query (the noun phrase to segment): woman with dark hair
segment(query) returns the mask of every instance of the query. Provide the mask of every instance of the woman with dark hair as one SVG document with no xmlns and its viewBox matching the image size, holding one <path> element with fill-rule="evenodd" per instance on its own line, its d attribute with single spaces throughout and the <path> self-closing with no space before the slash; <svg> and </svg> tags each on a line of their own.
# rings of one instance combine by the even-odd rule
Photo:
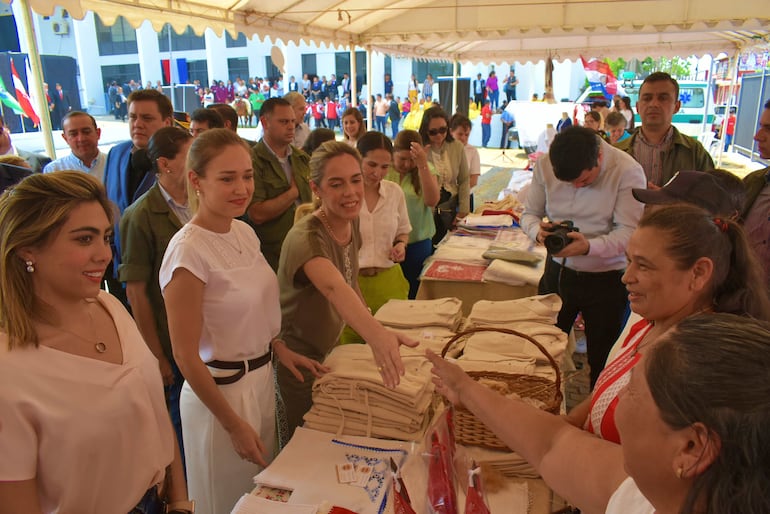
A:
<svg viewBox="0 0 770 514">
<path fill-rule="evenodd" d="M 303 145 L 302 149 L 307 155 L 311 155 L 319 146 L 325 142 L 337 139 L 335 133 L 332 129 L 320 127 L 322 128 L 317 128 L 310 132 L 307 139 Z"/>
<path fill-rule="evenodd" d="M 179 404 L 180 393 L 184 380 L 174 360 L 168 330 L 165 306 L 158 279 L 158 275 L 166 248 L 173 235 L 192 217 L 187 195 L 185 162 L 193 137 L 189 132 L 177 127 L 165 127 L 158 130 L 150 140 L 146 153 L 157 178 L 156 183 L 125 211 L 120 221 L 121 261 L 118 271 L 119 280 L 126 284 L 126 292 L 134 318 L 145 342 L 157 359 L 166 389 L 167 406 L 176 432 L 180 450 L 184 452 Z"/>
<path fill-rule="evenodd" d="M 724 313 L 704 313 L 682 319 L 660 338 L 654 347 L 639 348 L 640 361 L 620 395 L 617 416 L 622 445 L 606 442 L 518 399 L 504 398 L 472 379 L 458 367 L 429 352 L 438 391 L 455 403 L 461 403 L 503 440 L 506 444 L 530 462 L 554 491 L 584 512 L 605 512 L 609 514 L 761 514 L 770 512 L 770 407 L 770 381 L 766 380 L 770 362 L 770 326 L 764 322 Z"/>
<path fill-rule="evenodd" d="M 337 343 L 346 322 L 370 345 L 385 386 L 396 387 L 405 369 L 399 353 L 399 344 L 416 345 L 412 340 L 387 330 L 374 319 L 361 298 L 356 279 L 359 273 L 358 252 L 362 244 L 359 228 L 359 216 L 364 200 L 364 178 L 361 169 L 361 158 L 357 150 L 342 142 L 330 141 L 321 145 L 312 155 L 310 163 L 311 187 L 318 203 L 315 212 L 300 219 L 287 234 L 281 254 L 278 273 L 282 318 L 281 337 L 293 351 L 321 362 Z M 303 416 L 311 407 L 314 375 L 309 373 L 299 376 L 280 364 L 277 369 L 278 382 L 287 417 L 288 437 L 302 424 Z"/>
<path fill-rule="evenodd" d="M 436 230 L 433 240 L 434 244 L 438 243 L 455 224 L 457 220 L 465 217 L 470 211 L 470 183 L 468 163 L 463 144 L 454 140 L 449 130 L 449 116 L 439 107 L 431 107 L 424 112 L 419 130 L 422 141 L 427 148 L 428 161 L 432 163 L 439 173 L 440 197 L 435 216 Z"/>
<path fill-rule="evenodd" d="M 359 138 L 363 136 L 366 131 L 366 125 L 360 110 L 356 107 L 349 107 L 342 113 L 341 121 L 343 136 L 343 142 L 344 142 L 355 148 Z"/>
<path fill-rule="evenodd" d="M 634 130 L 635 122 L 633 109 L 631 105 L 631 100 L 629 96 L 624 96 L 620 98 L 620 103 L 618 111 L 622 114 L 627 121 L 625 129 L 629 131 Z"/>
<path fill-rule="evenodd" d="M 173 354 L 185 379 L 180 402 L 189 486 L 197 501 L 197 512 L 209 514 L 228 512 L 252 482 L 251 478 L 272 459 L 275 446 L 275 393 L 272 363 L 274 354 L 286 369 L 299 376 L 298 366 L 308 369 L 315 374 L 321 373 L 320 364 L 293 352 L 277 337 L 281 324 L 278 281 L 260 250 L 260 243 L 251 227 L 236 218 L 244 214 L 253 193 L 254 181 L 250 148 L 232 130 L 212 128 L 196 138 L 188 152 L 187 167 L 195 214 L 172 238 L 164 255 L 159 275 L 160 288 L 164 295 Z"/>
<path fill-rule="evenodd" d="M 383 180 L 392 163 L 393 146 L 388 137 L 378 131 L 370 131 L 358 140 L 357 147 L 362 158 L 361 169 L 363 174 L 364 192 L 363 204 L 359 214 L 359 229 L 363 243 L 358 251 L 359 269 L 357 285 L 365 303 L 374 315 L 389 299 L 408 299 L 409 285 L 399 264 L 404 261 L 411 227 L 403 191 L 397 184 Z M 341 343 L 364 343 L 363 339 L 348 326 L 341 336 Z"/>
<path fill-rule="evenodd" d="M 659 207 L 646 213 L 629 241 L 627 249 L 628 263 L 623 279 L 629 292 L 630 308 L 644 318 L 633 326 L 623 344 L 599 376 L 590 399 L 574 408 L 567 417 L 567 421 L 613 442 L 621 442 L 615 420 L 615 408 L 618 402 L 618 392 L 628 381 L 633 368 L 638 364 L 640 350 L 655 345 L 662 335 L 680 320 L 701 312 L 724 312 L 770 321 L 770 303 L 760 281 L 761 270 L 749 246 L 743 229 L 735 222 L 726 218 L 716 217 L 693 205 L 679 204 Z"/>
<path fill-rule="evenodd" d="M 439 200 L 438 174 L 433 166 L 428 163 L 427 156 L 418 133 L 412 130 L 403 130 L 397 135 L 394 145 L 394 158 L 393 167 L 384 178 L 399 184 L 404 193 L 408 215 L 412 229 L 409 235 L 405 258 L 400 265 L 409 284 L 409 299 L 415 299 L 419 285 L 419 278 L 424 262 L 432 253 L 433 248 L 431 239 L 435 233 L 436 228 L 432 213 Z"/>
<path fill-rule="evenodd" d="M 75 170 L 31 175 L 0 196 L 0 374 L 0 511 L 10 513 L 160 512 L 162 508 L 158 486 L 166 481 L 165 499 L 171 502 L 169 512 L 190 512 L 183 468 L 166 408 L 158 365 L 131 318 L 117 299 L 99 288 L 102 277 L 113 255 L 110 248 L 114 210 L 101 183 L 90 175 Z"/>
</svg>

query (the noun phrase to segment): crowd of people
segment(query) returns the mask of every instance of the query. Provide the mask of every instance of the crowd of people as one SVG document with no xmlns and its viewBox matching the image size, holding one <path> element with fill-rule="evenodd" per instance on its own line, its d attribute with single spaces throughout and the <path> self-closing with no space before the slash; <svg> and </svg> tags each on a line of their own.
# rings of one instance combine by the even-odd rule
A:
<svg viewBox="0 0 770 514">
<path fill-rule="evenodd" d="M 467 144 L 471 121 L 434 105 L 424 110 L 418 130 L 367 131 L 360 109 L 350 106 L 338 113 L 341 136 L 331 127 L 310 128 L 303 117 L 308 104 L 323 102 L 321 80 L 304 78 L 285 94 L 265 97 L 257 112 L 264 134 L 258 142 L 237 135 L 241 114 L 222 96 L 191 115 L 189 129 L 177 126 L 170 100 L 155 88 L 137 88 L 126 98 L 129 139 L 102 154 L 96 121 L 86 113 L 70 111 L 61 120 L 72 155 L 46 164 L 45 173 L 25 172 L 0 196 L 0 453 L 11 457 L 0 460 L 0 512 L 151 512 L 165 500 L 171 513 L 203 513 L 229 512 L 259 470 L 268 465 L 311 408 L 313 381 L 328 371 L 322 361 L 336 344 L 368 344 L 384 386 L 396 387 L 405 371 L 399 348 L 417 343 L 382 326 L 373 315 L 389 299 L 416 298 L 421 268 L 438 241 L 471 211 L 471 188 L 478 178 L 478 152 Z M 568 244 L 549 252 L 539 290 L 563 298 L 557 326 L 569 333 L 579 311 L 584 316 L 592 390 L 588 401 L 564 416 L 554 416 L 480 386 L 457 367 L 429 353 L 438 391 L 468 408 L 536 467 L 550 486 L 586 512 L 679 513 L 768 512 L 770 409 L 765 371 L 770 362 L 768 167 L 741 180 L 717 169 L 699 143 L 678 133 L 671 120 L 679 106 L 677 82 L 666 74 L 653 73 L 643 82 L 636 109 L 642 120 L 625 138 L 607 142 L 592 126 L 563 128 L 535 165 L 521 220 L 522 230 L 538 245 L 567 219 L 581 230 L 567 232 Z M 770 158 L 770 100 L 764 106 L 755 138 L 762 158 Z M 12 143 L 0 129 L 0 153 Z M 616 113 L 627 121 L 622 100 Z"/>
</svg>

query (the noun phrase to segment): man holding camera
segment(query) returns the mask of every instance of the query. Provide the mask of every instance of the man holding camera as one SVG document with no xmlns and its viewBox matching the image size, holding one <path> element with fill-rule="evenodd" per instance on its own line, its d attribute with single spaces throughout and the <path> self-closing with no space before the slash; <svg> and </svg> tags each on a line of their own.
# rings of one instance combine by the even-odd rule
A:
<svg viewBox="0 0 770 514">
<path fill-rule="evenodd" d="M 591 130 L 581 127 L 571 127 L 555 137 L 547 155 L 540 158 L 534 167 L 532 183 L 528 192 L 521 221 L 522 228 L 536 243 L 547 244 L 549 252 L 539 290 L 539 294 L 558 293 L 564 301 L 556 325 L 568 334 L 578 313 L 583 312 L 592 387 L 604 366 L 608 353 L 622 329 L 628 302 L 626 289 L 621 280 L 626 263 L 625 251 L 627 243 L 643 212 L 643 205 L 632 197 L 632 188 L 645 188 L 646 180 L 642 167 L 630 156 L 606 143 Z"/>
</svg>

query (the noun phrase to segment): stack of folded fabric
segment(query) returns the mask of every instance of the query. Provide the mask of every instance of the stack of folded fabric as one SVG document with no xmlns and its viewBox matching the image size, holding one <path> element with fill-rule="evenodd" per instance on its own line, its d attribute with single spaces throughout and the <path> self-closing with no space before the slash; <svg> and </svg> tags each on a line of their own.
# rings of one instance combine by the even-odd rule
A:
<svg viewBox="0 0 770 514">
<path fill-rule="evenodd" d="M 468 321 L 471 327 L 505 328 L 520 332 L 531 337 L 543 346 L 550 355 L 558 362 L 564 356 L 568 341 L 567 335 L 554 325 L 561 306 L 561 300 L 555 293 L 506 301 L 480 301 L 473 305 Z M 498 361 L 508 362 L 511 367 L 520 369 L 510 372 L 541 375 L 553 379 L 553 370 L 546 357 L 538 348 L 522 337 L 500 332 L 477 332 L 469 337 L 459 360 L 473 362 L 477 369 L 488 362 L 492 364 L 497 356 Z M 506 371 L 497 366 L 489 366 L 487 371 Z"/>
<path fill-rule="evenodd" d="M 439 327 L 453 331 L 457 329 L 462 319 L 462 302 L 457 298 L 441 298 L 433 300 L 390 300 L 377 311 L 375 318 L 386 327 L 412 329 L 416 328 Z"/>
<path fill-rule="evenodd" d="M 329 355 L 323 363 L 332 370 L 314 382 L 312 396 L 314 405 L 304 418 L 307 428 L 344 435 L 353 435 L 404 440 L 416 440 L 422 437 L 430 417 L 433 391 L 429 362 L 420 354 L 402 354 L 402 361 L 406 371 L 398 386 L 393 389 L 385 388 L 369 345 L 339 345 Z"/>
</svg>

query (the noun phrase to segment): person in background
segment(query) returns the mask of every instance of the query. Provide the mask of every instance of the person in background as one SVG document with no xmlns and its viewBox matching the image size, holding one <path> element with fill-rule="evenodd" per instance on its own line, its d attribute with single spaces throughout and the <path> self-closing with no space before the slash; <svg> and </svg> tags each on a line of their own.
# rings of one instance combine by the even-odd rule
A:
<svg viewBox="0 0 770 514">
<path fill-rule="evenodd" d="M 48 173 L 60 170 L 73 170 L 82 171 L 90 174 L 102 182 L 107 155 L 98 149 L 98 144 L 102 130 L 97 127 L 95 119 L 90 115 L 81 111 L 70 111 L 62 121 L 62 137 L 73 152 L 67 156 L 54 160 L 44 167 L 43 172 Z"/>
<path fill-rule="evenodd" d="M 440 197 L 435 215 L 436 229 L 433 241 L 436 245 L 456 223 L 460 219 L 464 218 L 470 211 L 470 183 L 468 163 L 463 144 L 455 140 L 449 131 L 449 119 L 446 113 L 438 106 L 428 108 L 424 111 L 419 131 L 423 143 L 427 150 L 428 160 L 439 173 Z"/>
<path fill-rule="evenodd" d="M 613 145 L 630 137 L 630 135 L 626 130 L 626 118 L 619 112 L 611 111 L 605 121 L 605 127 L 610 143 Z"/>
<path fill-rule="evenodd" d="M 165 302 L 174 357 L 185 379 L 180 402 L 189 488 L 196 500 L 196 512 L 206 514 L 228 512 L 252 483 L 252 477 L 271 461 L 275 447 L 275 395 L 272 359 L 273 353 L 290 372 L 299 375 L 298 365 L 317 375 L 323 369 L 319 363 L 295 354 L 277 337 L 281 325 L 278 284 L 275 275 L 260 251 L 260 241 L 248 225 L 234 218 L 243 215 L 251 199 L 254 181 L 250 148 L 235 134 L 225 129 L 211 129 L 194 140 L 187 159 L 188 179 L 197 205 L 193 218 L 178 231 L 168 244 L 159 273 L 159 283 Z"/>
<path fill-rule="evenodd" d="M 388 114 L 391 124 L 392 138 L 395 139 L 398 132 L 400 122 L 401 118 L 401 112 L 398 101 L 394 99 L 392 94 L 387 97 L 389 103 Z"/>
<path fill-rule="evenodd" d="M 433 90 L 434 80 L 431 74 L 429 72 L 426 76 L 424 83 L 423 81 L 422 92 L 423 100 L 427 103 L 431 103 L 433 98 Z"/>
<path fill-rule="evenodd" d="M 190 118 L 189 133 L 195 138 L 196 138 L 206 131 L 215 128 L 224 128 L 224 120 L 216 110 L 211 108 L 199 108 L 194 110 Z"/>
<path fill-rule="evenodd" d="M 499 106 L 499 86 L 498 79 L 494 70 L 490 72 L 486 82 L 487 94 L 487 98 L 490 102 L 491 110 L 497 110 Z"/>
<path fill-rule="evenodd" d="M 735 132 L 736 120 L 736 111 L 734 107 L 731 107 L 728 115 L 723 122 L 723 128 L 722 132 L 724 135 L 724 152 L 728 151 L 729 146 L 732 144 L 733 138 Z"/>
<path fill-rule="evenodd" d="M 724 313 L 704 313 L 684 319 L 660 339 L 656 347 L 640 349 L 638 365 L 620 394 L 616 415 L 622 446 L 604 441 L 567 423 L 563 418 L 547 413 L 519 399 L 506 398 L 468 376 L 459 367 L 428 351 L 437 390 L 453 403 L 463 405 L 538 471 L 550 489 L 584 512 L 603 512 L 609 514 L 648 514 L 765 513 L 770 507 L 770 491 L 766 486 L 770 479 L 770 402 L 766 401 L 770 391 L 765 371 L 770 364 L 770 331 L 769 324 Z"/>
<path fill-rule="evenodd" d="M 506 109 L 508 103 L 507 101 L 503 103 L 500 119 L 502 127 L 500 146 L 501 149 L 506 149 L 510 148 L 511 140 L 509 136 L 509 130 L 513 127 L 515 127 L 516 121 L 512 113 Z"/>
<path fill-rule="evenodd" d="M 681 106 L 678 82 L 665 72 L 655 72 L 646 77 L 640 88 L 636 108 L 641 120 L 641 125 L 632 131 L 631 137 L 617 144 L 617 148 L 629 154 L 642 165 L 648 180 L 648 187 L 660 187 L 669 181 L 675 173 L 681 170 L 692 170 L 705 171 L 714 168 L 714 163 L 709 154 L 697 140 L 681 133 L 672 123 L 674 114 L 678 112 Z"/>
<path fill-rule="evenodd" d="M 400 185 L 404 193 L 409 220 L 412 227 L 406 248 L 405 257 L 401 264 L 402 271 L 409 284 L 408 299 L 415 299 L 419 286 L 419 278 L 425 260 L 433 253 L 432 238 L 435 234 L 436 228 L 433 216 L 433 211 L 439 200 L 438 172 L 428 163 L 425 149 L 422 145 L 420 136 L 416 131 L 402 130 L 397 136 L 394 142 L 393 166 L 385 178 Z"/>
<path fill-rule="evenodd" d="M 313 213 L 300 219 L 287 235 L 281 255 L 278 277 L 281 294 L 282 327 L 281 336 L 291 350 L 317 361 L 322 361 L 336 344 L 345 322 L 361 335 L 371 348 L 385 386 L 396 387 L 405 371 L 399 352 L 399 344 L 415 346 L 415 342 L 386 329 L 375 320 L 362 301 L 357 287 L 358 265 L 358 250 L 361 245 L 358 216 L 363 203 L 364 189 L 360 157 L 357 150 L 342 142 L 330 141 L 323 144 L 314 152 L 310 162 L 312 190 L 321 203 Z M 286 410 L 289 438 L 302 422 L 302 417 L 311 408 L 313 375 L 304 371 L 303 377 L 291 372 L 282 362 L 277 369 L 278 384 Z"/>
<path fill-rule="evenodd" d="M 253 197 L 247 210 L 248 220 L 256 232 L 261 242 L 261 251 L 273 269 L 277 270 L 281 248 L 285 237 L 293 223 L 295 209 L 299 204 L 311 201 L 309 181 L 308 155 L 301 150 L 292 146 L 296 122 L 293 107 L 284 98 L 271 98 L 265 102 L 260 113 L 260 120 L 264 130 L 263 139 L 252 148 L 254 159 L 254 182 Z"/>
<path fill-rule="evenodd" d="M 338 125 L 338 111 L 339 107 L 335 99 L 330 98 L 326 101 L 325 108 L 325 113 L 328 124 L 328 128 L 334 131 Z"/>
<path fill-rule="evenodd" d="M 364 201 L 359 213 L 359 227 L 362 243 L 358 253 L 359 267 L 357 286 L 365 303 L 374 315 L 390 299 L 407 299 L 409 287 L 399 263 L 404 261 L 409 235 L 412 230 L 402 189 L 394 182 L 383 180 L 392 164 L 393 145 L 383 133 L 369 131 L 359 140 L 357 146 L 362 159 L 361 167 L 364 185 Z M 340 338 L 341 343 L 364 343 L 363 339 L 351 327 L 346 327 Z"/>
<path fill-rule="evenodd" d="M 629 131 L 633 130 L 635 123 L 633 110 L 630 97 L 626 96 L 616 97 L 616 101 L 614 106 L 614 110 L 615 110 L 623 115 L 626 121 L 625 129 Z"/>
<path fill-rule="evenodd" d="M 31 169 L 36 173 L 40 173 L 52 160 L 48 157 L 41 154 L 37 154 L 18 149 L 12 143 L 10 132 L 5 123 L 2 115 L 0 112 L 0 156 L 9 155 L 20 157 L 26 161 Z"/>
<path fill-rule="evenodd" d="M 472 129 L 472 125 L 469 119 L 465 116 L 459 113 L 452 116 L 449 126 L 452 137 L 456 140 L 463 144 L 465 153 L 467 159 L 469 172 L 469 188 L 475 187 L 478 182 L 480 175 L 480 156 L 478 151 L 474 146 L 469 144 L 469 137 Z"/>
<path fill-rule="evenodd" d="M 505 94 L 506 92 L 506 102 L 515 101 L 516 99 L 516 87 L 519 83 L 519 82 L 515 74 L 515 71 L 512 65 L 509 72 L 509 76 L 506 79 L 504 89 Z"/>
<path fill-rule="evenodd" d="M 305 113 L 307 108 L 307 104 L 304 96 L 295 91 L 291 91 L 284 96 L 284 99 L 290 103 L 295 115 L 295 129 L 294 138 L 292 144 L 295 148 L 302 148 L 310 133 L 310 128 L 304 121 Z"/>
<path fill-rule="evenodd" d="M 383 92 L 386 97 L 393 94 L 393 82 L 390 74 L 385 74 L 384 77 L 384 88 Z"/>
<path fill-rule="evenodd" d="M 417 81 L 416 76 L 412 74 L 408 82 L 407 86 L 407 90 L 408 94 L 407 94 L 410 104 L 417 104 L 419 97 L 419 85 Z"/>
<path fill-rule="evenodd" d="M 596 110 L 592 110 L 585 113 L 584 121 L 583 126 L 592 130 L 598 133 L 602 132 L 603 124 L 604 126 L 604 120 L 600 112 Z"/>
<path fill-rule="evenodd" d="M 571 118 L 567 112 L 562 112 L 561 118 L 557 124 L 556 128 L 557 132 L 561 133 L 573 125 Z"/>
<path fill-rule="evenodd" d="M 376 94 L 376 99 L 374 105 L 376 130 L 384 134 L 385 132 L 387 121 L 388 110 L 390 102 L 380 94 Z"/>
<path fill-rule="evenodd" d="M 156 361 L 128 313 L 115 298 L 100 289 L 101 278 L 113 257 L 109 243 L 113 228 L 113 206 L 99 180 L 80 171 L 61 171 L 53 173 L 31 175 L 0 197 L 0 246 L 3 250 L 0 272 L 0 359 L 0 455 L 0 511 L 11 513 L 100 512 L 147 512 L 143 508 L 150 505 L 160 513 L 163 499 L 170 501 L 169 512 L 190 513 L 183 468 L 164 403 L 162 382 Z M 167 483 L 165 498 L 158 496 L 158 484 Z"/>
<path fill-rule="evenodd" d="M 150 140 L 147 151 L 157 181 L 148 191 L 126 209 L 120 221 L 121 246 L 122 252 L 118 275 L 120 282 L 126 283 L 126 293 L 131 306 L 133 316 L 145 342 L 157 360 L 165 388 L 167 406 L 175 429 L 180 450 L 184 452 L 179 402 L 182 386 L 184 380 L 173 357 L 165 307 L 158 279 L 160 267 L 168 243 L 176 232 L 191 219 L 192 214 L 187 197 L 185 162 L 193 137 L 181 128 L 165 127 L 158 130 Z"/>
<path fill-rule="evenodd" d="M 302 149 L 309 156 L 322 144 L 327 141 L 331 141 L 336 139 L 336 135 L 335 132 L 327 128 L 318 128 L 311 131 Z M 295 220 L 297 219 L 295 214 Z"/>
<path fill-rule="evenodd" d="M 493 115 L 491 104 L 491 100 L 488 99 L 484 101 L 484 104 L 481 110 L 482 141 L 482 147 L 486 148 L 488 144 L 491 137 L 491 123 Z"/>
<path fill-rule="evenodd" d="M 359 109 L 355 107 L 350 107 L 342 113 L 342 123 L 343 141 L 353 147 L 356 147 L 358 139 L 363 136 L 366 131 L 366 128 L 363 117 Z"/>
<path fill-rule="evenodd" d="M 482 78 L 482 74 L 478 72 L 476 79 L 472 82 L 473 94 L 473 100 L 477 106 L 483 106 L 484 99 L 486 95 L 486 80 Z"/>
</svg>

